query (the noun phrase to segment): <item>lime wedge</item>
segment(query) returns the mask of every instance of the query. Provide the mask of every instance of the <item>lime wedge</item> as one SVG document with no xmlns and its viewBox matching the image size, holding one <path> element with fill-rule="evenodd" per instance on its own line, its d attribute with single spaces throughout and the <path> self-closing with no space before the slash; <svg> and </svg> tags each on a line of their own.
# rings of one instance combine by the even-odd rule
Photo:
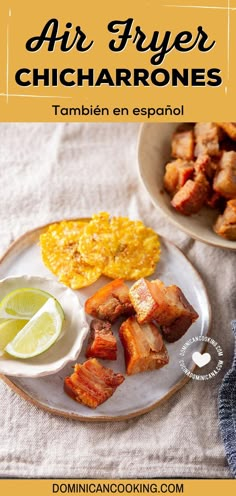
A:
<svg viewBox="0 0 236 496">
<path fill-rule="evenodd" d="M 33 288 L 22 288 L 15 290 L 6 295 L 0 303 L 0 319 L 14 319 L 19 320 L 21 319 L 26 320 L 30 320 L 38 311 L 45 303 L 52 296 L 48 293 L 39 289 Z M 58 306 L 58 310 L 61 314 L 62 318 L 64 318 L 64 314 L 62 309 L 59 303 L 55 300 Z"/>
<path fill-rule="evenodd" d="M 18 333 L 12 341 L 4 348 L 6 352 L 15 357 L 24 359 L 33 357 L 38 355 L 49 349 L 59 336 L 61 331 L 63 321 L 63 317 L 59 309 L 57 301 L 53 298 L 49 298 L 46 302 L 24 327 Z"/>
<path fill-rule="evenodd" d="M 8 343 L 13 340 L 18 332 L 26 325 L 28 321 L 26 320 L 7 320 L 1 323 L 0 324 L 0 357 L 4 352 L 4 350 Z"/>
</svg>

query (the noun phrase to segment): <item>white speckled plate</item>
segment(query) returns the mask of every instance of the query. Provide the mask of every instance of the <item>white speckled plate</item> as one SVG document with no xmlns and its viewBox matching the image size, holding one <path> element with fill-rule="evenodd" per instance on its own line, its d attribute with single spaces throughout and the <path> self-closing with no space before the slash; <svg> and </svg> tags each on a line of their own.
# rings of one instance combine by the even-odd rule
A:
<svg viewBox="0 0 236 496">
<path fill-rule="evenodd" d="M 199 314 L 199 318 L 178 342 L 171 344 L 167 344 L 170 360 L 168 365 L 159 370 L 138 374 L 131 376 L 126 376 L 124 383 L 119 387 L 111 398 L 95 410 L 90 409 L 77 403 L 64 393 L 63 388 L 64 377 L 72 373 L 72 363 L 68 363 L 65 367 L 55 374 L 45 377 L 32 378 L 14 377 L 2 377 L 5 381 L 19 394 L 36 405 L 52 413 L 81 420 L 99 421 L 108 420 L 120 420 L 137 416 L 150 410 L 168 398 L 184 385 L 188 380 L 179 366 L 179 351 L 186 340 L 193 336 L 206 335 L 209 329 L 211 318 L 211 313 L 208 298 L 202 280 L 191 264 L 177 247 L 161 237 L 161 247 L 162 251 L 161 260 L 157 267 L 157 272 L 149 279 L 159 278 L 167 284 L 174 283 L 181 287 L 186 296 Z M 0 262 L 0 278 L 25 274 L 44 277 L 53 277 L 42 263 L 38 244 L 39 236 L 46 227 L 42 227 L 26 234 L 15 242 L 11 246 Z M 90 287 L 74 292 L 80 299 L 82 303 L 100 287 L 109 281 L 107 278 L 103 277 Z M 125 374 L 125 368 L 123 350 L 118 337 L 118 361 L 103 362 L 115 371 Z M 193 370 L 194 365 L 191 356 L 185 357 L 189 369 Z M 195 347 L 192 351 L 202 351 L 204 344 L 197 342 Z M 87 340 L 85 341 L 78 360 L 84 362 L 84 350 Z M 118 334 L 118 323 L 113 326 L 114 334 Z"/>
<path fill-rule="evenodd" d="M 236 241 L 231 241 L 218 236 L 213 230 L 213 226 L 219 213 L 217 210 L 205 207 L 198 213 L 189 217 L 179 214 L 171 205 L 169 195 L 163 190 L 163 181 L 165 165 L 170 159 L 172 133 L 179 124 L 171 123 L 146 123 L 142 125 L 140 132 L 138 149 L 139 169 L 140 177 L 154 205 L 166 215 L 170 221 L 193 238 L 218 247 L 236 250 Z"/>
</svg>

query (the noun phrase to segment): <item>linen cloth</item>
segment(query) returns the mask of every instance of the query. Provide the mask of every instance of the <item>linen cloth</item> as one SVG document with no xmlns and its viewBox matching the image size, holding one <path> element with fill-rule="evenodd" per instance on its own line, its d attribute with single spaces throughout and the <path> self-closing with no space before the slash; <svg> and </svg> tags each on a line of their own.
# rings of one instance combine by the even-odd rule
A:
<svg viewBox="0 0 236 496">
<path fill-rule="evenodd" d="M 117 123 L 112 124 L 74 123 L 47 124 L 1 123 L 0 129 L 0 249 L 2 254 L 11 241 L 28 230 L 54 220 L 72 217 L 86 217 L 103 209 L 114 215 L 127 215 L 134 219 L 139 218 L 178 245 L 203 277 L 213 309 L 213 320 L 212 335 L 224 349 L 224 365 L 222 371 L 213 379 L 205 382 L 191 381 L 165 403 L 147 414 L 130 420 L 111 423 L 85 423 L 53 416 L 24 401 L 0 381 L 0 413 L 1 431 L 0 454 L 0 477 L 11 477 L 133 478 L 166 477 L 225 478 L 231 477 L 226 460 L 217 417 L 217 399 L 220 384 L 232 361 L 234 343 L 230 328 L 230 321 L 236 316 L 236 280 L 233 270 L 235 266 L 235 253 L 209 246 L 193 240 L 177 229 L 154 207 L 139 180 L 137 172 L 137 143 L 139 126 L 135 124 Z"/>
<path fill-rule="evenodd" d="M 236 477 L 236 341 L 235 342 L 235 351 L 233 363 L 231 369 L 227 373 L 224 378 L 219 394 L 219 415 L 221 431 L 225 446 L 225 449 L 230 468 L 235 479 Z M 232 329 L 236 340 L 236 338 L 236 321 L 232 321 Z"/>
</svg>

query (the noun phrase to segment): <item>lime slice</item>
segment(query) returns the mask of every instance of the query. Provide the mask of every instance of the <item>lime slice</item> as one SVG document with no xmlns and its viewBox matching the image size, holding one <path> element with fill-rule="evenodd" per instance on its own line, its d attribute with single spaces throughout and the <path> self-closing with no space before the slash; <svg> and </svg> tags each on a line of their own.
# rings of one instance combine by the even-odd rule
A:
<svg viewBox="0 0 236 496">
<path fill-rule="evenodd" d="M 15 337 L 18 332 L 26 325 L 28 321 L 26 320 L 7 320 L 1 323 L 0 324 L 0 356 L 4 353 L 4 349 L 10 341 L 12 341 Z"/>
<path fill-rule="evenodd" d="M 60 311 L 57 303 L 54 298 L 49 298 L 46 302 L 25 326 L 18 333 L 12 341 L 4 348 L 6 352 L 15 357 L 24 359 L 36 356 L 47 350 L 56 340 L 59 336 L 61 331 L 63 321 L 63 317 Z"/>
<path fill-rule="evenodd" d="M 0 319 L 17 319 L 30 320 L 33 316 L 45 303 L 45 302 L 53 296 L 46 292 L 39 289 L 33 288 L 22 288 L 15 290 L 6 295 L 0 303 Z M 61 314 L 62 318 L 64 318 L 64 314 L 60 304 L 56 301 L 58 308 L 58 310 Z"/>
</svg>

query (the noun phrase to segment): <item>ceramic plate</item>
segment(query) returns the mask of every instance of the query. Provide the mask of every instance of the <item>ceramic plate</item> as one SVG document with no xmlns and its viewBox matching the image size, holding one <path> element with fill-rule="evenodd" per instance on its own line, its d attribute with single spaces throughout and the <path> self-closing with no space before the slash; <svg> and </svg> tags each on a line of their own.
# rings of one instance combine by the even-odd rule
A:
<svg viewBox="0 0 236 496">
<path fill-rule="evenodd" d="M 53 413 L 81 420 L 119 420 L 139 415 L 152 409 L 170 396 L 184 385 L 188 379 L 181 370 L 179 363 L 179 352 L 186 340 L 193 336 L 206 335 L 209 329 L 211 317 L 209 302 L 202 280 L 191 264 L 178 248 L 164 238 L 160 238 L 162 252 L 161 259 L 156 272 L 150 279 L 159 278 L 167 284 L 175 284 L 180 286 L 186 296 L 199 314 L 199 318 L 178 342 L 171 344 L 167 344 L 170 360 L 168 365 L 159 370 L 137 374 L 133 376 L 126 376 L 124 383 L 119 387 L 111 398 L 95 410 L 90 409 L 77 403 L 65 394 L 63 390 L 63 379 L 72 372 L 72 363 L 69 363 L 57 373 L 46 377 L 32 378 L 12 377 L 3 379 L 14 389 L 25 398 L 42 408 Z M 0 278 L 25 274 L 44 277 L 52 277 L 51 273 L 46 269 L 41 260 L 39 244 L 39 236 L 45 227 L 26 234 L 12 245 L 0 262 Z M 93 285 L 72 293 L 77 294 L 82 303 L 100 287 L 111 280 L 102 277 Z M 111 362 L 104 361 L 104 365 L 109 366 L 115 371 L 125 374 L 125 368 L 123 350 L 118 338 L 118 360 Z M 84 362 L 84 350 L 87 340 L 85 341 L 77 361 Z M 203 343 L 197 342 L 193 351 L 202 351 Z M 186 362 L 191 370 L 195 367 L 189 355 Z M 112 328 L 117 335 L 118 324 Z"/>
<path fill-rule="evenodd" d="M 193 238 L 215 246 L 236 250 L 236 241 L 231 241 L 218 236 L 213 230 L 213 225 L 218 215 L 218 211 L 205 207 L 199 213 L 189 217 L 179 214 L 171 205 L 169 195 L 163 190 L 163 180 L 165 165 L 170 159 L 171 149 L 171 141 L 172 133 L 179 124 L 167 123 L 146 123 L 142 125 L 139 138 L 138 152 L 139 168 L 140 178 L 149 194 L 154 205 L 164 213 L 176 226 L 184 231 Z"/>
</svg>

